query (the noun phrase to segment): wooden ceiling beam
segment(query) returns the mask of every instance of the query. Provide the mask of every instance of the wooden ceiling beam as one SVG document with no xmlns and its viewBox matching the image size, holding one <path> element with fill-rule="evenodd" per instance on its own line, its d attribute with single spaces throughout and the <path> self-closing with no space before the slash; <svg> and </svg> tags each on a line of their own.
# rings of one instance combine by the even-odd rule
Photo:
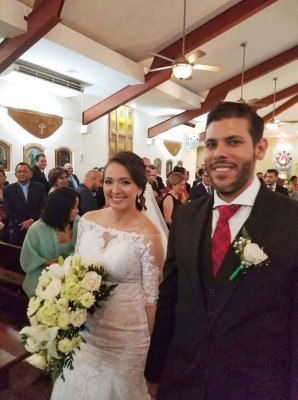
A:
<svg viewBox="0 0 298 400">
<path fill-rule="evenodd" d="M 293 106 L 298 103 L 298 95 L 295 96 L 274 110 L 274 114 L 275 116 L 280 114 Z M 273 111 L 263 117 L 264 122 L 266 123 L 270 121 L 273 117 Z"/>
<path fill-rule="evenodd" d="M 5 38 L 0 45 L 0 74 L 4 71 L 24 53 L 37 42 L 61 21 L 60 17 L 65 0 L 59 0 L 43 1 L 37 0 L 31 13 L 27 17 L 23 17 L 27 20 L 27 32 L 12 38 Z"/>
<path fill-rule="evenodd" d="M 201 109 L 188 110 L 179 114 L 178 115 L 152 127 L 148 128 L 148 138 L 152 138 L 163 132 L 168 130 L 193 119 L 208 112 L 212 108 L 222 100 L 221 95 L 217 97 L 214 95 L 209 98 L 210 91 L 213 93 L 211 88 L 205 101 L 201 105 Z M 225 96 L 229 93 L 226 92 Z"/>
<path fill-rule="evenodd" d="M 282 100 L 286 98 L 297 94 L 298 92 L 298 83 L 280 91 L 276 92 L 275 96 L 275 100 L 278 101 Z M 257 106 L 256 109 L 260 109 L 270 105 L 274 103 L 274 93 L 257 101 L 263 105 L 261 106 Z"/>
<path fill-rule="evenodd" d="M 194 50 L 204 43 L 219 35 L 265 8 L 276 2 L 278 0 L 242 0 L 224 12 L 213 18 L 194 31 L 186 35 L 185 40 L 185 48 L 186 54 Z M 150 73 L 145 76 L 145 83 L 132 86 L 128 86 L 84 111 L 82 117 L 82 124 L 89 124 L 107 114 L 122 105 L 127 103 L 137 97 L 153 89 L 169 79 L 172 71 L 171 69 Z M 182 39 L 179 40 L 159 53 L 174 58 L 181 56 Z M 160 66 L 160 60 L 154 60 L 152 66 Z"/>
<path fill-rule="evenodd" d="M 243 0 L 228 9 L 205 23 L 186 35 L 185 36 L 185 54 L 195 51 L 199 47 L 242 22 L 260 11 L 276 2 L 277 0 Z M 175 59 L 182 56 L 182 38 L 181 38 L 158 53 L 171 59 Z M 169 63 L 155 56 L 151 68 L 157 68 Z"/>
<path fill-rule="evenodd" d="M 215 105 L 219 102 L 225 99 L 225 98 L 230 91 L 240 86 L 241 86 L 241 74 L 239 74 L 211 88 L 206 99 L 202 104 L 200 109 L 190 110 L 182 113 L 176 116 L 158 124 L 148 129 L 148 137 L 152 138 L 165 131 L 208 112 Z M 245 71 L 245 83 L 249 82 L 268 73 L 293 61 L 298 58 L 298 45 L 297 45 L 274 57 Z M 191 118 L 187 119 L 189 115 Z"/>
</svg>

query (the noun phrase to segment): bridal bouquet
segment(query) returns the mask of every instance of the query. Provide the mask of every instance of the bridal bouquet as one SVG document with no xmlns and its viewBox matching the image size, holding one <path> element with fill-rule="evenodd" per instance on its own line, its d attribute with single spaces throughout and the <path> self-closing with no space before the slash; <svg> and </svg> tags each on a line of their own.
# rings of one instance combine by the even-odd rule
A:
<svg viewBox="0 0 298 400">
<path fill-rule="evenodd" d="M 104 267 L 91 263 L 83 263 L 78 255 L 68 257 L 65 261 L 60 256 L 57 264 L 53 264 L 45 269 L 39 278 L 39 282 L 34 296 L 30 299 L 27 312 L 28 317 L 31 325 L 23 328 L 20 332 L 21 337 L 27 351 L 33 354 L 26 360 L 31 364 L 50 373 L 54 381 L 60 376 L 64 381 L 63 368 L 73 369 L 73 359 L 76 349 L 80 349 L 80 345 L 84 339 L 79 333 L 86 329 L 85 324 L 88 312 L 92 314 L 102 301 L 107 300 L 111 293 L 117 285 L 108 285 L 104 282 L 107 277 L 104 272 Z"/>
</svg>

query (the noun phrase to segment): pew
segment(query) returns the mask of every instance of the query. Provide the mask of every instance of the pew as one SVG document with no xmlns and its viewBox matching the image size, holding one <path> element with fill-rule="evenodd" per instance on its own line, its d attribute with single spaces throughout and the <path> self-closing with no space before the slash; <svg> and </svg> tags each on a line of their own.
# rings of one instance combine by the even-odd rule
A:
<svg viewBox="0 0 298 400">
<path fill-rule="evenodd" d="M 21 342 L 18 330 L 11 326 L 6 323 L 0 322 L 0 390 L 5 389 L 9 387 L 9 370 L 12 366 L 21 361 L 25 359 L 28 355 L 25 349 L 23 344 Z"/>
<path fill-rule="evenodd" d="M 28 304 L 28 299 L 22 288 L 22 284 L 24 280 L 25 274 L 21 268 L 19 260 L 20 257 L 21 247 L 0 241 L 0 321 L 5 322 L 19 329 L 20 329 L 28 323 L 26 312 Z"/>
<path fill-rule="evenodd" d="M 20 340 L 19 330 L 28 324 L 26 312 L 28 304 L 28 299 L 22 288 L 22 284 L 24 280 L 25 274 L 21 268 L 19 260 L 20 257 L 21 247 L 0 241 L 0 390 L 5 389 L 9 387 L 9 370 L 12 366 L 26 358 L 28 354 Z"/>
</svg>

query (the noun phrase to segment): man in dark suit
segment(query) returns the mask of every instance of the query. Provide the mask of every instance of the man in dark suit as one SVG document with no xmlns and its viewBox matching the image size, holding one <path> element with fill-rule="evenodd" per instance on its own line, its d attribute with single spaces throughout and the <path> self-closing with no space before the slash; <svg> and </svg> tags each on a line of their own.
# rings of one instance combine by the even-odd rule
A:
<svg viewBox="0 0 298 400">
<path fill-rule="evenodd" d="M 207 196 L 208 194 L 212 194 L 212 192 L 211 181 L 208 173 L 205 169 L 202 175 L 202 182 L 199 183 L 191 188 L 189 197 L 189 201 L 192 201 L 199 198 Z"/>
<path fill-rule="evenodd" d="M 83 215 L 87 212 L 92 211 L 98 209 L 97 205 L 97 201 L 95 195 L 96 191 L 100 188 L 102 180 L 102 175 L 97 169 L 92 169 L 87 172 L 84 179 L 83 183 L 78 186 L 75 190 L 80 196 L 79 215 Z"/>
<path fill-rule="evenodd" d="M 48 194 L 50 188 L 44 171 L 47 166 L 47 159 L 45 155 L 40 153 L 35 156 L 35 164 L 32 168 L 32 174 L 31 181 L 40 183 L 44 186 L 46 194 Z"/>
<path fill-rule="evenodd" d="M 30 181 L 32 174 L 30 166 L 26 163 L 22 162 L 16 165 L 15 174 L 18 181 L 5 187 L 4 188 L 3 198 L 4 202 L 6 215 L 8 219 L 9 242 L 18 245 L 22 245 L 27 231 L 35 220 L 39 219 L 41 211 L 44 207 L 46 199 L 46 196 L 44 188 L 42 184 Z"/>
<path fill-rule="evenodd" d="M 289 196 L 288 191 L 287 189 L 282 186 L 277 184 L 278 178 L 278 171 L 275 169 L 268 169 L 265 174 L 265 179 L 264 177 L 265 182 L 269 189 L 278 193 L 280 193 L 286 196 Z"/>
<path fill-rule="evenodd" d="M 298 204 L 283 196 L 277 196 L 262 184 L 255 175 L 256 160 L 263 160 L 267 147 L 267 141 L 263 137 L 264 121 L 246 104 L 226 102 L 220 104 L 208 113 L 204 161 L 215 191 L 213 196 L 207 196 L 177 209 L 171 228 L 167 256 L 164 269 L 164 279 L 161 283 L 154 328 L 151 338 L 145 372 L 150 393 L 160 400 L 298 400 Z M 237 253 L 233 243 L 248 234 L 254 244 Z M 218 259 L 217 247 L 212 245 L 216 242 L 223 252 L 219 269 L 215 269 Z M 222 217 L 227 208 L 230 213 L 228 221 Z M 225 234 L 218 235 L 218 228 L 225 226 Z M 240 255 L 247 261 L 245 265 L 241 264 Z M 223 251 L 222 245 L 227 242 L 227 252 Z"/>
<path fill-rule="evenodd" d="M 192 187 L 196 186 L 197 185 L 201 182 L 202 182 L 202 176 L 204 169 L 203 167 L 200 167 L 197 172 L 196 174 L 196 178 L 194 182 L 193 180 L 193 184 Z"/>
<path fill-rule="evenodd" d="M 80 183 L 78 178 L 77 175 L 73 174 L 73 168 L 72 164 L 68 163 L 66 163 L 65 165 L 64 163 L 64 168 L 68 170 L 69 178 L 68 183 L 68 187 L 75 189 L 79 186 Z"/>
</svg>

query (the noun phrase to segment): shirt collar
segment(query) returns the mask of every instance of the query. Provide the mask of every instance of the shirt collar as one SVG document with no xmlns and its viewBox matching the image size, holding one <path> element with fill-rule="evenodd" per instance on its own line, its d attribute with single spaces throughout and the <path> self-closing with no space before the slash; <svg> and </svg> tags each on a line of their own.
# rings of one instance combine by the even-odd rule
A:
<svg viewBox="0 0 298 400">
<path fill-rule="evenodd" d="M 214 191 L 214 203 L 213 208 L 216 208 L 221 205 L 233 204 L 237 204 L 246 206 L 250 206 L 252 207 L 254 203 L 260 188 L 261 184 L 258 178 L 255 176 L 253 181 L 249 187 L 244 190 L 241 194 L 230 203 L 226 203 L 225 201 L 220 198 L 216 191 Z"/>
<path fill-rule="evenodd" d="M 19 182 L 17 183 L 19 184 L 21 188 L 28 188 L 30 183 L 30 180 L 28 183 L 24 185 Z"/>
</svg>

